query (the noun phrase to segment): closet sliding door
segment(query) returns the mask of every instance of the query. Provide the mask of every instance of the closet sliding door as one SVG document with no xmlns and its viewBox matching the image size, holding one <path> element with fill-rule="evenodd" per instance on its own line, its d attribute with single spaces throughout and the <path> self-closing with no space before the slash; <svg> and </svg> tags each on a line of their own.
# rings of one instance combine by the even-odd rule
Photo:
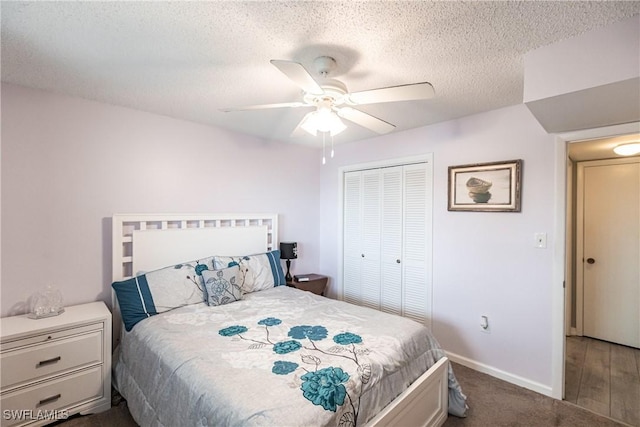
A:
<svg viewBox="0 0 640 427">
<path fill-rule="evenodd" d="M 403 221 L 403 166 L 383 168 L 380 171 L 383 183 L 382 210 L 384 221 L 380 223 L 381 246 L 380 244 L 381 260 L 380 267 L 381 291 L 380 310 L 394 314 L 402 315 L 402 273 Z"/>
<path fill-rule="evenodd" d="M 381 179 L 379 170 L 367 170 L 362 172 L 361 202 L 362 206 L 361 273 L 361 297 L 360 304 L 376 309 L 380 308 L 381 287 L 380 266 L 380 245 L 381 239 L 380 228 L 382 221 L 381 203 L 382 191 Z"/>
<path fill-rule="evenodd" d="M 431 162 L 421 162 L 343 172 L 343 297 L 345 301 L 408 317 L 430 325 L 431 299 Z"/>
<path fill-rule="evenodd" d="M 362 202 L 361 198 L 362 188 L 362 174 L 359 172 L 344 173 L 343 182 L 343 198 L 344 196 L 343 214 L 343 300 L 353 304 L 360 304 L 361 300 L 361 285 L 362 263 L 361 259 L 362 249 Z"/>
<path fill-rule="evenodd" d="M 344 179 L 344 244 L 343 248 L 344 258 L 344 282 L 351 284 L 344 288 L 344 300 L 351 303 L 368 306 L 379 310 L 381 294 L 380 254 L 381 238 L 380 230 L 383 213 L 381 209 L 382 185 L 380 171 L 375 169 L 346 173 Z"/>
<path fill-rule="evenodd" d="M 431 197 L 432 179 L 425 165 L 409 165 L 404 167 L 404 180 L 403 227 L 403 267 L 402 271 L 403 281 L 403 316 L 408 317 L 420 322 L 430 323 L 431 315 L 432 276 L 431 271 L 431 243 L 432 223 L 431 218 L 432 204 Z"/>
</svg>

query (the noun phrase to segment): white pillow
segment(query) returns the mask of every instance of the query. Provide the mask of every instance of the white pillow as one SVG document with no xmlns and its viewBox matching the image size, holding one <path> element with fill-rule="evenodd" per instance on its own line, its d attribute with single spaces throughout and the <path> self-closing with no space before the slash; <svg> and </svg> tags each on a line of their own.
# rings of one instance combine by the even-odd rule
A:
<svg viewBox="0 0 640 427">
<path fill-rule="evenodd" d="M 275 286 L 287 285 L 280 261 L 280 250 L 275 250 L 269 252 L 258 254 L 242 256 L 215 256 L 213 260 L 213 266 L 216 270 L 230 267 L 235 265 L 239 265 L 239 271 L 237 277 L 243 293 L 249 293 L 271 288 Z"/>
</svg>

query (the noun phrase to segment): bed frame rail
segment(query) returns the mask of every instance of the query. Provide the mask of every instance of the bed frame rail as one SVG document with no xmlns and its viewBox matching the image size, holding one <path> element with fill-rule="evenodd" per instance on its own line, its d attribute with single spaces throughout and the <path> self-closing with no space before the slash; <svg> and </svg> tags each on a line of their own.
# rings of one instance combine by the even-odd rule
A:
<svg viewBox="0 0 640 427">
<path fill-rule="evenodd" d="M 365 427 L 394 427 L 401 426 L 424 427 L 440 426 L 446 421 L 448 414 L 448 374 L 449 360 L 445 357 L 437 362 L 375 417 L 367 423 Z"/>
</svg>

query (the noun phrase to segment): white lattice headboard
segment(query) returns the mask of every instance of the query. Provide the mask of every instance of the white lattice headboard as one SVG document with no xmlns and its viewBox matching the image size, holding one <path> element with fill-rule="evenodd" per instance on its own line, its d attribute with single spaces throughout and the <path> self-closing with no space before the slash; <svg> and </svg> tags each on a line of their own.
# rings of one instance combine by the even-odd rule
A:
<svg viewBox="0 0 640 427">
<path fill-rule="evenodd" d="M 278 214 L 117 214 L 112 217 L 112 281 L 126 280 L 141 271 L 148 271 L 176 263 L 216 255 L 240 255 L 278 249 Z M 115 347 L 120 340 L 121 319 L 114 293 L 113 296 L 113 342 Z"/>
</svg>

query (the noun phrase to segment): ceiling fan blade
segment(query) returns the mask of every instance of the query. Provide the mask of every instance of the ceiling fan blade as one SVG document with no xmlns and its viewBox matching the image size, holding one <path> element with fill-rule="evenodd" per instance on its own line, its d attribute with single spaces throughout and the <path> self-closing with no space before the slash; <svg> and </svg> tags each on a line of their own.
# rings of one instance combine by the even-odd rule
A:
<svg viewBox="0 0 640 427">
<path fill-rule="evenodd" d="M 435 96 L 435 92 L 433 86 L 427 82 L 411 84 L 361 91 L 349 94 L 350 101 L 356 105 L 376 103 L 392 102 L 429 99 Z"/>
<path fill-rule="evenodd" d="M 269 104 L 255 105 L 240 107 L 234 107 L 221 109 L 221 111 L 226 112 L 240 111 L 253 110 L 267 109 L 278 108 L 289 108 L 306 107 L 304 106 L 310 107 L 314 107 L 311 105 L 309 105 L 302 102 L 290 102 L 288 103 L 281 103 Z"/>
<path fill-rule="evenodd" d="M 337 114 L 341 117 L 373 131 L 379 134 L 385 134 L 395 130 L 395 125 L 389 123 L 364 112 L 348 107 L 344 107 L 336 110 Z"/>
<path fill-rule="evenodd" d="M 324 93 L 323 89 L 320 86 L 313 78 L 309 72 L 305 69 L 303 65 L 297 62 L 282 60 L 271 60 L 270 62 L 275 66 L 298 86 L 304 90 L 304 92 L 316 95 L 320 95 Z"/>
</svg>

